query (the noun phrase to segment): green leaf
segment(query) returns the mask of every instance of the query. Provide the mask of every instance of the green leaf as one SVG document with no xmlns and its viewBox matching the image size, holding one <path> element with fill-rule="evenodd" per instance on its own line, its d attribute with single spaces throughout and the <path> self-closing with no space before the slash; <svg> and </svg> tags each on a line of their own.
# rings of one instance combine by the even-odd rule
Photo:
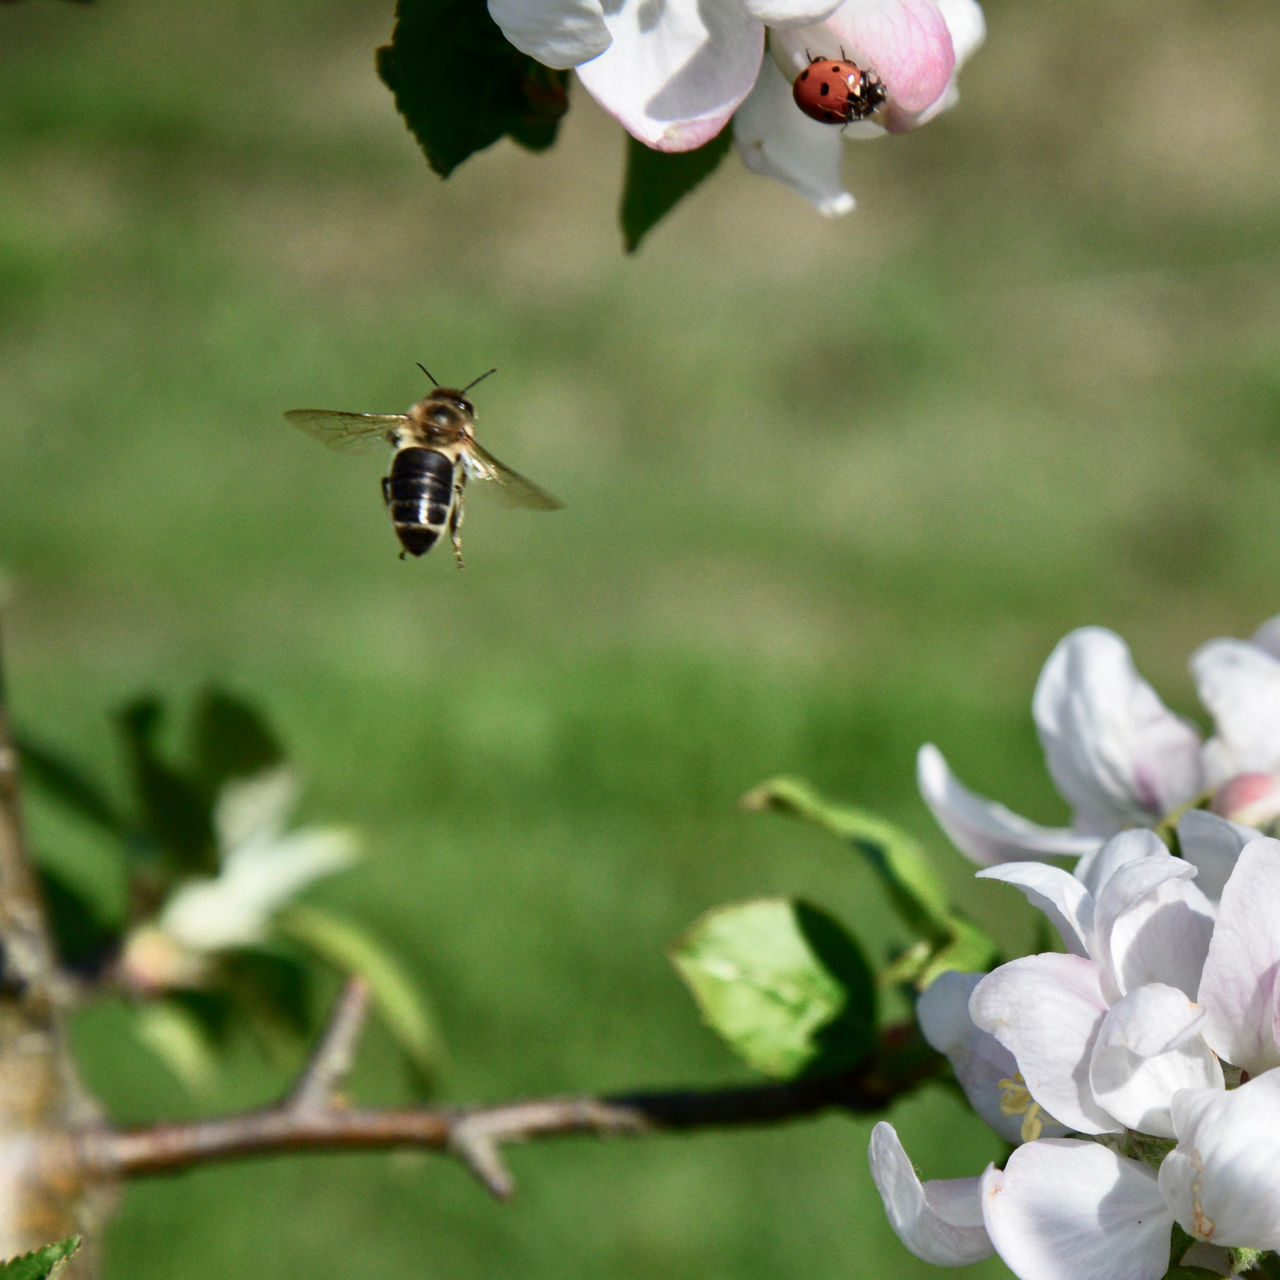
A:
<svg viewBox="0 0 1280 1280">
<path fill-rule="evenodd" d="M 799 779 L 780 777 L 762 783 L 742 798 L 742 807 L 753 810 L 771 809 L 815 823 L 853 846 L 880 877 L 897 912 L 912 931 L 942 945 L 950 938 L 954 925 L 943 883 L 935 876 L 920 845 L 896 826 L 866 811 L 826 800 L 809 784 Z"/>
<path fill-rule="evenodd" d="M 747 1063 L 773 1077 L 792 1078 L 807 1073 L 833 1071 L 857 1062 L 872 1048 L 874 1039 L 875 991 L 873 975 L 857 945 L 833 918 L 803 902 L 779 897 L 717 907 L 699 919 L 673 946 L 671 959 L 709 1023 Z"/>
<path fill-rule="evenodd" d="M 297 1038 L 305 1035 L 310 1028 L 311 976 L 303 959 L 293 951 L 264 945 L 240 947 L 222 954 L 220 967 L 222 982 L 235 1002 L 248 1012 L 260 1034 Z"/>
<path fill-rule="evenodd" d="M 141 822 L 145 833 L 155 841 L 164 860 L 184 870 L 217 872 L 209 803 L 198 784 L 161 760 L 155 738 L 164 713 L 160 701 L 153 697 L 141 697 L 128 704 L 115 714 L 132 774 Z"/>
<path fill-rule="evenodd" d="M 61 1262 L 76 1252 L 81 1244 L 81 1237 L 73 1236 L 9 1260 L 0 1264 L 0 1280 L 43 1280 L 56 1274 Z"/>
<path fill-rule="evenodd" d="M 90 776 L 78 766 L 56 752 L 22 736 L 19 741 L 21 765 L 27 777 L 81 817 L 115 836 L 123 838 L 129 834 L 129 824 Z"/>
<path fill-rule="evenodd" d="M 891 823 L 858 808 L 829 801 L 803 780 L 781 777 L 766 781 L 742 798 L 743 807 L 752 810 L 771 809 L 815 823 L 852 846 L 881 879 L 893 909 L 912 932 L 924 941 L 908 949 L 884 976 L 891 981 L 911 981 L 921 990 L 945 969 L 977 971 L 990 967 L 999 949 L 980 928 L 951 910 L 943 884 L 928 865 L 927 855 L 916 840 Z"/>
<path fill-rule="evenodd" d="M 696 150 L 681 152 L 658 152 L 632 138 L 628 139 L 626 177 L 620 212 L 626 252 L 634 252 L 644 237 L 680 200 L 714 171 L 730 148 L 731 128 L 727 126 L 720 134 Z"/>
<path fill-rule="evenodd" d="M 377 73 L 394 94 L 397 107 L 436 173 L 444 178 L 472 154 L 507 136 L 536 151 L 553 143 L 560 117 L 567 111 L 567 72 L 548 69 L 510 45 L 480 0 L 398 0 L 392 43 L 377 50 Z"/>
<path fill-rule="evenodd" d="M 395 958 L 360 926 L 315 907 L 295 904 L 275 915 L 276 931 L 309 949 L 344 975 L 360 976 L 368 983 L 375 1007 L 415 1076 L 418 1087 L 425 1093 L 440 1070 L 444 1055 L 441 1041 L 427 1004 Z"/>
<path fill-rule="evenodd" d="M 193 731 L 193 757 L 206 792 L 211 797 L 230 779 L 255 775 L 281 763 L 285 757 L 277 739 L 257 709 L 219 688 L 208 688 L 202 692 L 196 708 Z"/>
</svg>

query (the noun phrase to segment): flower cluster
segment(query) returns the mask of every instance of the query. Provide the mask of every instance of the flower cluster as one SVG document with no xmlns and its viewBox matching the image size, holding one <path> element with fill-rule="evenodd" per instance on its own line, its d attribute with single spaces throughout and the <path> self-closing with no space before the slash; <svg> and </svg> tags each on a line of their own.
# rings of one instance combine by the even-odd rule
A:
<svg viewBox="0 0 1280 1280">
<path fill-rule="evenodd" d="M 600 0 L 489 0 L 489 12 L 511 44 L 549 67 L 575 67 L 586 90 L 638 140 L 659 151 L 684 151 L 702 146 L 734 119 L 736 148 L 749 168 L 790 184 L 826 215 L 837 216 L 855 207 L 840 178 L 841 136 L 862 137 L 913 129 L 956 101 L 955 72 L 986 35 L 981 11 L 975 0 L 690 0 L 626 0 L 604 6 Z M 879 73 L 888 98 L 874 119 L 855 123 L 842 131 L 806 118 L 792 102 L 791 84 L 812 56 L 847 57 Z"/>
<path fill-rule="evenodd" d="M 947 973 L 923 993 L 917 1013 L 929 1043 L 947 1055 L 974 1109 L 1017 1148 L 1004 1165 L 971 1178 L 920 1183 L 891 1124 L 877 1124 L 870 1145 L 871 1168 L 894 1230 L 915 1254 L 939 1265 L 961 1265 L 995 1253 L 1024 1280 L 1158 1280 L 1170 1267 L 1171 1241 L 1181 1241 L 1173 1261 L 1231 1275 L 1254 1252 L 1280 1246 L 1280 841 L 1200 807 L 1171 812 L 1209 794 L 1239 814 L 1273 816 L 1280 721 L 1272 712 L 1280 690 L 1275 620 L 1248 643 L 1223 639 L 1201 648 L 1191 663 L 1199 689 L 1216 722 L 1216 735 L 1203 744 L 1193 727 L 1173 716 L 1138 676 L 1119 637 L 1095 628 L 1076 632 L 1057 646 L 1036 692 L 1035 715 L 1051 772 L 1075 810 L 1073 828 L 1048 832 L 959 787 L 932 747 L 921 754 L 925 793 L 943 825 L 969 855 L 991 864 L 979 876 L 1015 885 L 1053 922 L 1066 951 L 1021 957 L 985 975 Z M 1044 856 L 1082 852 L 1073 873 L 1044 862 Z M 1151 827 L 1167 829 L 1176 857 Z"/>
</svg>

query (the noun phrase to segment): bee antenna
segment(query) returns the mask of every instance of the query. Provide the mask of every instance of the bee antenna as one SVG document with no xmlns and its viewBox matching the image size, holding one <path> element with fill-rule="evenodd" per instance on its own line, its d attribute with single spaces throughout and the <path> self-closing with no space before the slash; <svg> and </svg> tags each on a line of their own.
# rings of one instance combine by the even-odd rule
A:
<svg viewBox="0 0 1280 1280">
<path fill-rule="evenodd" d="M 418 366 L 431 382 L 434 388 L 440 385 L 434 377 L 421 362 L 416 362 Z"/>
<path fill-rule="evenodd" d="M 497 372 L 496 368 L 491 368 L 468 384 L 462 390 L 464 393 L 492 374 Z"/>
</svg>

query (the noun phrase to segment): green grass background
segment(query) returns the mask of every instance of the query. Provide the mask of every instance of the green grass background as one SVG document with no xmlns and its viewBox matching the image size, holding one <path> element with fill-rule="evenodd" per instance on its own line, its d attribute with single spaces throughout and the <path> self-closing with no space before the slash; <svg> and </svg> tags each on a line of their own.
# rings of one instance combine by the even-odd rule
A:
<svg viewBox="0 0 1280 1280">
<path fill-rule="evenodd" d="M 781 770 L 887 814 L 928 840 L 963 906 L 1027 946 L 1031 915 L 949 852 L 913 792 L 914 749 L 936 740 L 970 783 L 1045 822 L 1066 817 L 1045 776 L 1027 710 L 1038 667 L 1060 634 L 1085 622 L 1115 626 L 1173 706 L 1195 713 L 1184 659 L 1200 640 L 1249 631 L 1280 606 L 1280 125 L 1275 78 L 1280 32 L 1270 0 L 987 5 L 991 38 L 963 75 L 961 106 L 913 136 L 846 147 L 859 212 L 834 224 L 730 160 L 627 260 L 616 225 L 624 136 L 577 88 L 558 148 L 539 158 L 500 144 L 442 183 L 429 174 L 373 73 L 373 50 L 391 31 L 390 5 L 102 0 L 88 8 L 37 0 L 0 7 L 0 555 L 7 581 L 6 662 L 11 704 L 23 728 L 119 778 L 107 711 L 145 689 L 177 704 L 213 680 L 265 708 L 309 782 L 304 816 L 361 828 L 368 862 L 315 895 L 379 929 L 431 995 L 452 1054 L 441 1096 L 457 1101 L 749 1078 L 701 1025 L 663 956 L 670 939 L 713 903 L 765 893 L 801 893 L 854 922 L 877 958 L 901 939 L 869 874 L 819 833 L 735 809 L 743 790 Z M 501 1208 L 439 1158 L 309 1158 L 224 1167 L 130 1187 L 110 1236 L 110 1276 L 806 1277 L 937 1274 L 903 1252 L 884 1223 L 864 1163 L 869 1124 L 833 1116 L 768 1131 L 620 1142 L 562 1141 L 513 1151 L 518 1199 Z M 338 458 L 286 428 L 280 412 L 299 405 L 397 412 L 424 390 L 415 359 L 455 383 L 500 368 L 475 394 L 484 442 L 567 502 L 563 513 L 538 517 L 471 498 L 461 574 L 446 553 L 402 564 L 378 495 L 379 460 Z M 134 1120 L 266 1101 L 297 1065 L 241 1051 L 212 1099 L 194 1102 L 130 1040 L 110 1008 L 87 1012 L 77 1030 L 88 1076 L 116 1116 Z M 1000 1149 L 954 1101 L 928 1092 L 894 1111 L 912 1156 L 929 1177 L 974 1173 Z M 111 867 L 90 834 L 33 794 L 29 819 L 43 858 L 106 894 Z M 373 1100 L 405 1096 L 387 1042 L 375 1028 L 353 1087 Z"/>
</svg>

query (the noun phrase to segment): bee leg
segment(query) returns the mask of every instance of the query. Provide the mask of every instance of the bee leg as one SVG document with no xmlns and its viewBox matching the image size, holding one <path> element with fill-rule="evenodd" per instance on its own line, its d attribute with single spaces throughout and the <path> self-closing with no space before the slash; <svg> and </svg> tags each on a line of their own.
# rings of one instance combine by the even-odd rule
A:
<svg viewBox="0 0 1280 1280">
<path fill-rule="evenodd" d="M 459 531 L 463 514 L 463 493 L 462 484 L 455 486 L 453 507 L 450 515 L 449 530 L 454 552 L 459 570 L 465 567 L 462 557 Z"/>
<path fill-rule="evenodd" d="M 382 478 L 381 484 L 384 500 L 384 504 L 389 506 L 391 502 L 391 495 L 390 491 L 391 479 L 390 475 Z"/>
</svg>

